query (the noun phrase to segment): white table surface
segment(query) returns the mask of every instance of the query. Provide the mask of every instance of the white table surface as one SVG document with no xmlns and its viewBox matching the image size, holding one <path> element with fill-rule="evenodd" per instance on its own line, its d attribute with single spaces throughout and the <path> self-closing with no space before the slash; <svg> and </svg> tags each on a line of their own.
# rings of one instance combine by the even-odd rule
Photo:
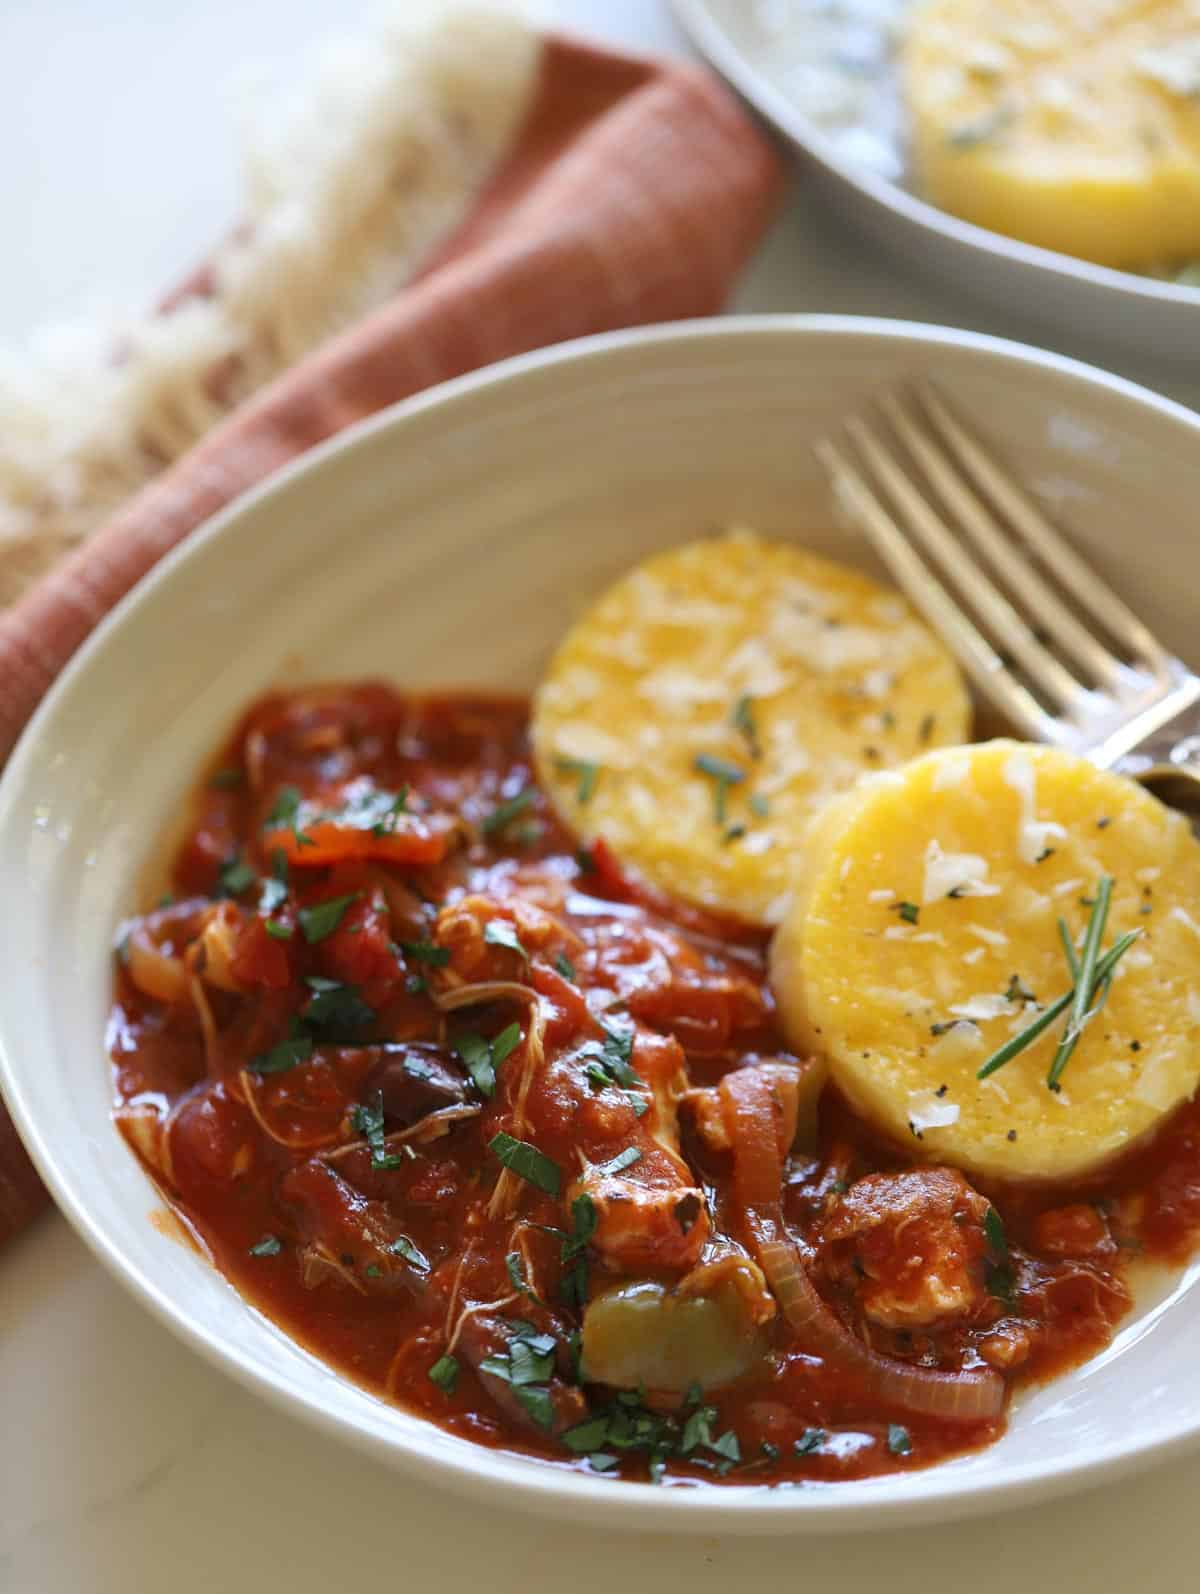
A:
<svg viewBox="0 0 1200 1594">
<path fill-rule="evenodd" d="M 401 1479 L 261 1404 L 174 1340 L 105 1274 L 62 1219 L 50 1215 L 0 1257 L 0 1594 L 238 1594 L 252 1589 L 317 1594 L 354 1587 L 535 1594 L 564 1587 L 581 1594 L 643 1593 L 667 1580 L 700 1594 L 742 1586 L 884 1589 L 889 1594 L 1003 1594 L 1085 1588 L 1091 1594 L 1172 1594 L 1195 1587 L 1200 1541 L 1200 1457 L 1149 1471 L 1130 1482 L 989 1520 L 884 1535 L 793 1541 L 601 1536 L 492 1512 Z M 203 251 L 236 211 L 234 140 L 224 102 L 231 61 L 286 61 L 314 40 L 367 14 L 366 0 L 208 0 L 202 7 L 166 0 L 11 0 L 0 8 L 0 198 L 7 221 L 0 233 L 0 341 L 17 341 L 48 320 L 149 302 Z M 877 258 L 798 191 L 741 287 L 738 309 L 815 310 L 895 315 L 973 326 L 1018 337 L 1029 332 Z M 646 49 L 685 50 L 660 0 L 560 0 L 559 17 L 574 27 Z M 1125 366 L 1125 373 L 1200 405 L 1200 375 Z M 1064 351 L 1093 359 L 1099 351 L 1074 345 Z"/>
</svg>

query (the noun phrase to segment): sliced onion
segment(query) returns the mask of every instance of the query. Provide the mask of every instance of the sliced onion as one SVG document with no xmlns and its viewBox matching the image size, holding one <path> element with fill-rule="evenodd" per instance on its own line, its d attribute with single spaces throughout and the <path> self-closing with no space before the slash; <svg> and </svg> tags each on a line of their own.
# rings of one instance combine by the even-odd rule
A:
<svg viewBox="0 0 1200 1594">
<path fill-rule="evenodd" d="M 447 990 L 434 993 L 433 999 L 437 1007 L 444 1011 L 450 1011 L 463 1007 L 503 1000 L 510 1000 L 526 1002 L 538 1000 L 538 994 L 531 986 L 511 981 L 489 981 L 461 985 Z"/>
<path fill-rule="evenodd" d="M 861 1374 L 874 1395 L 887 1404 L 946 1421 L 974 1422 L 997 1417 L 1004 1407 L 1005 1384 L 1001 1375 L 989 1369 L 950 1372 L 915 1366 L 882 1356 L 868 1347 L 841 1323 L 813 1286 L 794 1243 L 778 1236 L 758 1241 L 758 1257 L 784 1316 L 805 1347 Z"/>
<path fill-rule="evenodd" d="M 161 950 L 153 940 L 146 922 L 142 921 L 129 935 L 127 947 L 127 969 L 132 981 L 142 993 L 166 1004 L 180 1004 L 188 999 L 188 974 L 182 959 Z"/>
<path fill-rule="evenodd" d="M 947 1421 L 972 1422 L 997 1417 L 1005 1406 L 1004 1378 L 990 1369 L 950 1372 L 914 1366 L 874 1352 L 846 1327 L 816 1291 L 794 1242 L 787 1236 L 781 1212 L 782 1156 L 777 1125 L 788 1116 L 789 1101 L 780 1098 L 781 1081 L 772 1073 L 751 1067 L 728 1074 L 720 1085 L 734 1157 L 734 1195 L 744 1213 L 752 1245 L 783 1314 L 804 1347 L 855 1371 L 878 1399 L 891 1406 Z"/>
</svg>

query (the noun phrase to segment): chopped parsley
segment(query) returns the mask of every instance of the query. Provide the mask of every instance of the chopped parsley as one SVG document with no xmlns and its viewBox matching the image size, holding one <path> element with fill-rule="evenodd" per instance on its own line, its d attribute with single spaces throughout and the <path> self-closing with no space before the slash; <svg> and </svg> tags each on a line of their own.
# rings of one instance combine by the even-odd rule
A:
<svg viewBox="0 0 1200 1594">
<path fill-rule="evenodd" d="M 564 978 L 573 983 L 576 978 L 576 970 L 574 965 L 565 954 L 561 953 L 556 956 L 554 963 L 555 970 Z"/>
<path fill-rule="evenodd" d="M 909 924 L 916 925 L 919 920 L 919 906 L 909 901 L 901 901 L 890 906 L 898 913 L 901 920 Z"/>
<path fill-rule="evenodd" d="M 331 899 L 311 907 L 300 909 L 298 915 L 300 927 L 308 944 L 316 944 L 326 938 L 338 928 L 348 907 L 358 898 L 358 892 Z"/>
<path fill-rule="evenodd" d="M 894 1455 L 901 1456 L 906 1456 L 912 1453 L 912 1441 L 908 1430 L 899 1423 L 891 1423 L 888 1428 L 887 1443 L 888 1450 Z"/>
<path fill-rule="evenodd" d="M 797 1456 L 806 1456 L 818 1452 L 825 1443 L 827 1438 L 826 1430 L 810 1426 L 794 1444 L 794 1451 Z"/>
<path fill-rule="evenodd" d="M 500 836 L 516 818 L 523 814 L 532 806 L 535 796 L 535 788 L 527 787 L 513 797 L 500 803 L 482 819 L 480 827 L 483 834 L 487 836 Z"/>
<path fill-rule="evenodd" d="M 423 964 L 430 967 L 444 967 L 449 964 L 451 956 L 450 950 L 428 941 L 400 942 L 401 951 L 408 961 Z"/>
<path fill-rule="evenodd" d="M 769 816 L 769 799 L 761 793 L 755 792 L 748 799 L 748 806 L 756 817 L 764 819 Z"/>
<path fill-rule="evenodd" d="M 312 994 L 302 1014 L 303 1023 L 308 1027 L 319 1029 L 324 1039 L 333 1040 L 345 1034 L 353 1039 L 357 1032 L 375 1021 L 375 1011 L 363 1000 L 356 987 L 320 976 L 307 976 L 305 982 Z"/>
<path fill-rule="evenodd" d="M 239 896 L 256 883 L 258 877 L 256 871 L 244 861 L 240 851 L 235 851 L 222 865 L 218 879 L 220 894 L 230 897 Z"/>
<path fill-rule="evenodd" d="M 442 1356 L 429 1368 L 428 1377 L 435 1385 L 448 1394 L 453 1394 L 456 1388 L 459 1372 L 459 1365 L 455 1357 L 447 1354 Z"/>
<path fill-rule="evenodd" d="M 1016 1293 L 1015 1277 L 1011 1263 L 1006 1231 L 1002 1218 L 994 1206 L 990 1205 L 982 1223 L 988 1250 L 988 1256 L 985 1263 L 985 1281 L 989 1294 L 1009 1305 L 1015 1303 Z"/>
<path fill-rule="evenodd" d="M 614 1175 L 635 1164 L 641 1160 L 642 1154 L 640 1149 L 631 1146 L 626 1148 L 608 1162 L 598 1166 L 595 1170 L 599 1175 Z"/>
<path fill-rule="evenodd" d="M 588 1303 L 588 1266 L 586 1252 L 598 1224 L 598 1217 L 593 1199 L 585 1193 L 575 1198 L 571 1205 L 572 1230 L 570 1234 L 563 1234 L 560 1255 L 565 1271 L 560 1286 L 560 1293 L 566 1304 L 582 1311 Z"/>
<path fill-rule="evenodd" d="M 602 766 L 595 762 L 565 756 L 555 758 L 555 766 L 561 773 L 577 775 L 576 799 L 580 805 L 585 805 L 593 795 Z"/>
<path fill-rule="evenodd" d="M 522 944 L 514 926 L 505 920 L 495 919 L 488 922 L 484 928 L 483 938 L 485 943 L 501 947 L 517 953 L 524 961 L 528 961 L 528 954 Z"/>
<path fill-rule="evenodd" d="M 390 802 L 380 817 L 371 824 L 372 835 L 378 838 L 395 833 L 397 818 L 407 811 L 409 788 L 406 784 L 400 790 Z M 390 794 L 378 794 L 385 797 Z"/>
<path fill-rule="evenodd" d="M 262 1075 L 286 1072 L 312 1056 L 314 1042 L 312 1037 L 304 1032 L 298 1020 L 293 1019 L 290 1034 L 266 1052 L 251 1060 L 249 1067 L 252 1072 Z"/>
<path fill-rule="evenodd" d="M 430 1273 L 431 1265 L 427 1257 L 420 1250 L 408 1236 L 401 1235 L 391 1243 L 388 1249 L 394 1254 L 399 1256 L 421 1273 Z"/>
<path fill-rule="evenodd" d="M 350 1118 L 352 1128 L 366 1140 L 371 1156 L 371 1167 L 378 1169 L 393 1169 L 400 1166 L 403 1160 L 401 1156 L 388 1153 L 386 1149 L 384 1115 L 382 1092 L 378 1092 L 370 1104 L 357 1104 L 351 1109 Z"/>
<path fill-rule="evenodd" d="M 266 1234 L 257 1243 L 249 1247 L 248 1254 L 254 1257 L 269 1257 L 279 1255 L 282 1249 L 281 1241 L 274 1234 Z"/>
<path fill-rule="evenodd" d="M 475 1032 L 466 1032 L 456 1037 L 453 1042 L 454 1047 L 480 1093 L 490 1099 L 495 1092 L 497 1070 L 520 1042 L 521 1032 L 519 1024 L 515 1022 L 505 1028 L 491 1041 Z"/>
<path fill-rule="evenodd" d="M 264 822 L 264 827 L 269 829 L 289 827 L 294 823 L 301 804 L 301 794 L 296 786 L 286 785 L 281 788 L 271 809 L 268 813 Z"/>
<path fill-rule="evenodd" d="M 532 1144 L 500 1131 L 490 1140 L 488 1148 L 503 1166 L 548 1195 L 558 1197 L 563 1179 L 558 1165 Z"/>
</svg>

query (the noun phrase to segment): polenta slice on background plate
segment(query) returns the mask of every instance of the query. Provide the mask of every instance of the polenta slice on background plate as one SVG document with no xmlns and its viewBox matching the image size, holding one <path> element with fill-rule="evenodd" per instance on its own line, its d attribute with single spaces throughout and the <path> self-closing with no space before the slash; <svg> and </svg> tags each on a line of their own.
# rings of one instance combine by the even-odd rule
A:
<svg viewBox="0 0 1200 1594">
<path fill-rule="evenodd" d="M 944 210 L 989 229 L 1096 263 L 1138 270 L 1200 259 L 1200 6 L 1189 0 L 921 0 L 911 14 L 902 51 L 902 77 L 911 117 L 915 174 L 922 194 Z"/>
<path fill-rule="evenodd" d="M 893 767 L 926 747 L 962 742 L 968 733 L 969 701 L 955 662 L 900 598 L 854 570 L 786 544 L 738 532 L 672 549 L 636 567 L 599 598 L 563 641 L 534 700 L 533 737 L 538 775 L 567 821 L 588 842 L 602 836 L 622 860 L 653 883 L 691 902 L 759 923 L 775 923 L 784 911 L 801 840 L 813 814 L 867 770 Z"/>
<path fill-rule="evenodd" d="M 1024 1179 L 1063 1179 L 1081 1176 L 1139 1142 L 1200 1083 L 1200 847 L 1186 821 L 1132 782 L 1058 749 L 996 741 L 922 756 L 901 771 L 865 781 L 818 820 L 788 918 L 772 944 L 772 981 L 791 1044 L 827 1053 L 835 1081 L 863 1114 L 893 1137 L 977 1175 Z M 1014 1056 L 1003 1056 L 1075 983 L 1059 919 L 1076 960 L 1084 957 L 1086 931 L 1109 895 L 1107 918 L 1094 950 L 1097 960 L 1120 945 L 1108 988 L 1098 987 L 1077 1043 L 1054 1077 L 1070 1007 Z"/>
</svg>

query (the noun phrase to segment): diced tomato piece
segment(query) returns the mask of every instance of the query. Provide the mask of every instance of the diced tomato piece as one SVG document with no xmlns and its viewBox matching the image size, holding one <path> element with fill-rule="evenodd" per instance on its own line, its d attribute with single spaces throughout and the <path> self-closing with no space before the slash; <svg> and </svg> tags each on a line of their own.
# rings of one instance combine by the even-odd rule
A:
<svg viewBox="0 0 1200 1594">
<path fill-rule="evenodd" d="M 265 920 L 258 914 L 246 919 L 238 931 L 230 961 L 231 972 L 240 986 L 247 987 L 259 986 L 277 990 L 285 989 L 291 983 L 292 973 L 286 942 L 271 937 L 266 930 Z"/>
</svg>

